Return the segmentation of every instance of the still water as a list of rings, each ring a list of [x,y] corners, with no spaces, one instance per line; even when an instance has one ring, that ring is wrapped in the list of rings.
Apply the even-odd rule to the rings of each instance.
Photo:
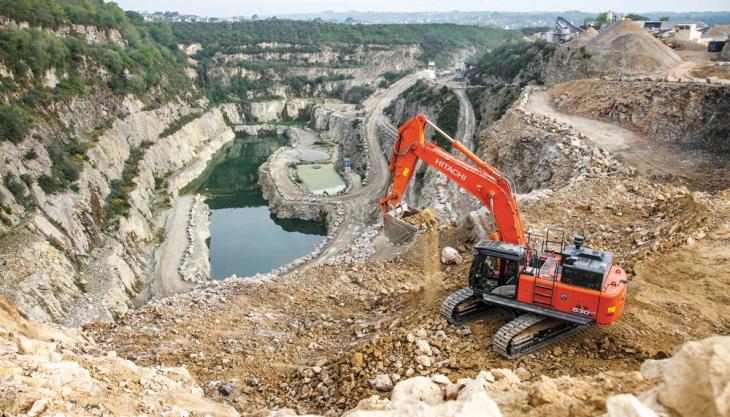
[[[258,185],[258,168],[272,152],[285,143],[280,137],[239,137],[218,152],[214,157],[205,172],[185,190],[209,195],[207,202],[212,212],[210,228],[210,257],[213,279],[222,279],[232,275],[245,276],[268,272],[310,252],[313,247],[325,238],[326,228],[318,222],[286,219],[279,219],[272,215]]]

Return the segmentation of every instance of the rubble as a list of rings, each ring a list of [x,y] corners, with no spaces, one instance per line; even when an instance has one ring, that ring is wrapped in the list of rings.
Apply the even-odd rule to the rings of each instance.
[[[103,415],[174,415],[234,417],[239,415],[233,408],[205,398],[201,389],[184,367],[139,367],[129,360],[118,357],[115,352],[102,350],[89,338],[79,331],[60,326],[23,319],[15,308],[0,296],[0,368],[3,376],[0,385],[0,409],[7,415],[88,415],[96,413]]]
[[[605,411],[604,395],[599,398],[586,394],[600,388],[605,395],[629,392],[638,395],[650,377],[637,378],[635,372],[645,359],[667,355],[667,349],[686,340],[706,337],[724,328],[721,320],[699,311],[716,311],[720,318],[728,309],[722,298],[708,299],[706,293],[723,294],[723,282],[711,281],[702,286],[676,276],[687,268],[710,274],[719,260],[696,261],[708,255],[707,248],[723,240],[723,227],[728,197],[693,192],[666,184],[655,184],[641,178],[617,175],[586,180],[525,203],[521,208],[526,226],[539,230],[549,225],[586,233],[590,246],[615,252],[615,262],[627,269],[641,290],[633,293],[621,320],[609,329],[598,328],[552,348],[509,363],[488,349],[494,330],[507,318],[499,313],[461,327],[451,326],[437,314],[443,296],[464,285],[469,266],[468,241],[456,239],[457,227],[445,227],[434,242],[434,216],[426,210],[408,219],[424,229],[413,248],[429,248],[415,260],[410,252],[386,262],[355,262],[317,266],[295,272],[252,280],[232,278],[223,282],[208,283],[193,292],[154,302],[124,317],[114,326],[95,325],[92,332],[105,348],[112,348],[144,365],[186,366],[200,382],[238,380],[228,397],[205,385],[206,393],[237,408],[242,413],[265,408],[293,408],[301,412],[341,414],[369,396],[383,392],[389,378],[396,390],[401,381],[421,375],[445,383],[441,375],[453,381],[476,375],[485,363],[508,370],[493,370],[482,377],[502,388],[529,381],[541,399],[536,407],[572,407],[576,400],[565,391],[579,388],[597,415]],[[689,307],[667,309],[665,287],[670,282],[674,292],[684,292]],[[455,248],[466,261],[455,265],[440,264],[440,251],[447,246]],[[560,374],[586,379],[610,369],[623,376],[598,376],[590,383],[561,381]],[[493,396],[506,414],[512,399]],[[448,395],[456,396],[455,388],[445,385]],[[568,397],[554,396],[553,385]],[[286,368],[270,367],[268,363],[286,363]],[[675,254],[691,250],[683,259]],[[665,256],[688,264],[666,261]],[[424,278],[437,275],[437,282]],[[248,383],[255,374],[257,384]],[[696,243],[686,246],[689,237]]]

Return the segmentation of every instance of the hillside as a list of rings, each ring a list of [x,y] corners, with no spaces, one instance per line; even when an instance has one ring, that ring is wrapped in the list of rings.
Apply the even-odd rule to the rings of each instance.
[[[519,38],[520,31],[492,28],[452,25],[353,25],[283,20],[266,20],[231,23],[163,23],[160,27],[168,31],[178,44],[182,44],[189,53],[197,73],[197,83],[215,101],[296,97],[334,97],[346,99],[349,91],[355,87],[371,90],[386,81],[382,76],[388,74],[401,75],[432,60],[446,64],[454,54],[463,49],[482,49],[497,45],[507,39]]]

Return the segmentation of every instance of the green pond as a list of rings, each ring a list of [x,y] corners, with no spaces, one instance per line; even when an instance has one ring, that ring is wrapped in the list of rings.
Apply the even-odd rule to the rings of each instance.
[[[258,185],[258,168],[274,150],[286,143],[276,136],[238,138],[224,147],[215,155],[202,175],[187,187],[185,191],[209,195],[207,202],[212,212],[210,228],[210,257],[213,279],[222,279],[232,275],[249,276],[270,271],[310,252],[312,248],[326,237],[326,228],[318,222],[277,218],[271,213]]]
[[[334,195],[346,188],[346,184],[336,171],[333,164],[329,163],[323,164],[299,164],[296,169],[297,175],[307,188],[309,192],[316,194],[321,194]]]

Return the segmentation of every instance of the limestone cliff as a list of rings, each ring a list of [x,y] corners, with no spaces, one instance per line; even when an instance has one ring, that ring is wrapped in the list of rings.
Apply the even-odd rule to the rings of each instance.
[[[115,119],[89,150],[75,191],[69,190],[56,194],[47,194],[36,184],[28,188],[36,203],[35,207],[27,210],[15,202],[11,204],[10,225],[0,250],[0,259],[3,265],[0,275],[0,289],[25,313],[34,318],[79,325],[96,318],[109,320],[125,312],[131,305],[130,301],[150,278],[157,233],[161,225],[161,215],[170,198],[175,198],[177,191],[200,173],[215,150],[235,136],[226,124],[221,109],[215,108],[206,111],[168,136],[160,137],[162,132],[182,115],[203,109],[204,101],[191,106],[181,102],[172,102],[153,110],[144,110],[140,101],[128,98],[122,104],[125,117]],[[0,174],[40,176],[49,173],[51,165],[44,147],[33,137],[17,144],[1,142],[0,149],[10,162],[0,168]],[[132,151],[144,145],[146,149],[138,164],[138,171],[133,181],[135,185],[128,195],[129,213],[119,217],[117,227],[110,228],[108,214],[104,211],[105,201],[111,190],[111,182],[120,178]],[[21,157],[32,148],[40,155],[36,160],[28,161]],[[4,201],[13,201],[14,195],[4,186],[0,186]],[[92,109],[92,103],[79,100],[74,104]]]
[[[259,96],[277,96],[286,98],[303,97],[341,97],[349,89],[358,85],[376,85],[381,74],[390,71],[405,71],[417,68],[420,64],[418,58],[424,53],[418,45],[364,45],[355,43],[347,45],[329,44],[315,46],[292,43],[266,42],[255,44],[242,44],[229,53],[216,52],[212,58],[210,66],[199,69],[206,72],[206,77],[224,85],[244,81],[249,87],[246,92],[249,99]]]

